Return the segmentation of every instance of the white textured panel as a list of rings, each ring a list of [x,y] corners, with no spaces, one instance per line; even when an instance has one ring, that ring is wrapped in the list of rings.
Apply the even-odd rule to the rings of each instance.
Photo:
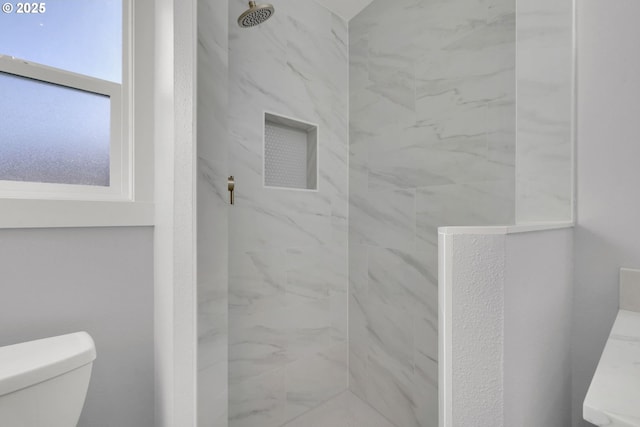
[[[504,425],[503,412],[504,399],[503,390],[503,357],[504,335],[503,324],[505,257],[505,236],[488,235],[490,236],[454,236],[453,241],[453,270],[451,292],[453,303],[452,320],[453,324],[452,351],[453,427],[499,427]]]
[[[270,186],[303,189],[311,188],[308,182],[308,134],[305,130],[265,121],[265,185]]]

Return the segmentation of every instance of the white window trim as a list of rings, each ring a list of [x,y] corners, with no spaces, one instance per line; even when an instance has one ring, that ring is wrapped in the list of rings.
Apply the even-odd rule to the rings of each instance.
[[[97,226],[129,226],[154,225],[153,195],[153,37],[136,37],[136,34],[153,34],[153,16],[149,16],[148,1],[123,0],[123,69],[122,84],[115,83],[0,55],[0,71],[111,97],[111,122],[110,187],[0,181],[0,228],[86,227]]]

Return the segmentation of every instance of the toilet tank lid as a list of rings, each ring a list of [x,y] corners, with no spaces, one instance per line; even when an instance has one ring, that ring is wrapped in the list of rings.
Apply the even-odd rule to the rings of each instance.
[[[78,332],[70,334],[37,340],[8,346],[0,347],[0,396],[31,386],[93,362],[97,356],[93,340],[87,332]]]

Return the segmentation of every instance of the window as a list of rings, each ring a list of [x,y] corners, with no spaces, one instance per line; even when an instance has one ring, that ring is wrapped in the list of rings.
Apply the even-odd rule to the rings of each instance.
[[[123,79],[123,26],[123,19],[126,15],[127,4],[121,0],[47,0],[43,12],[33,13],[17,13],[15,6],[12,13],[3,13],[0,18],[0,46],[1,54],[95,78],[120,83]]]
[[[134,45],[144,43],[134,40],[137,28],[148,29],[152,23],[132,22],[133,8],[144,7],[147,20],[154,19],[148,8],[153,5],[152,0],[137,1],[135,7],[132,0],[47,0],[42,7],[19,10],[16,2],[12,12],[0,14],[0,159],[0,227],[24,226],[125,225],[151,224],[152,220],[150,179],[152,173],[153,153],[150,132],[135,132],[136,93],[131,90],[136,77],[130,53]],[[146,52],[146,57],[136,58],[136,73],[148,72],[153,56]],[[23,216],[31,219],[17,223],[12,218]],[[66,211],[62,218],[55,219],[56,211]],[[147,52],[153,51],[153,45],[144,47]],[[149,87],[141,82],[141,91]],[[152,111],[152,104],[145,109]]]
[[[122,137],[119,115],[121,110],[121,86],[114,83],[92,79],[17,60],[2,58],[0,62],[0,94],[0,120],[2,131],[0,135],[0,180],[5,181],[2,186],[3,190],[41,195],[47,193],[69,197],[73,194],[92,194],[103,197],[107,194],[118,195],[119,191],[116,187],[122,178],[122,166],[111,153],[121,151],[126,144]],[[77,188],[73,186],[93,186],[101,189]]]

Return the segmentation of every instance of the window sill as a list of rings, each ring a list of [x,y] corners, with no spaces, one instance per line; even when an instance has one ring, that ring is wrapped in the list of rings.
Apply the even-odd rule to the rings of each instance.
[[[126,226],[154,226],[154,204],[150,202],[82,201],[56,200],[6,199],[0,199],[0,229],[13,228],[52,228],[75,227],[103,227]]]

